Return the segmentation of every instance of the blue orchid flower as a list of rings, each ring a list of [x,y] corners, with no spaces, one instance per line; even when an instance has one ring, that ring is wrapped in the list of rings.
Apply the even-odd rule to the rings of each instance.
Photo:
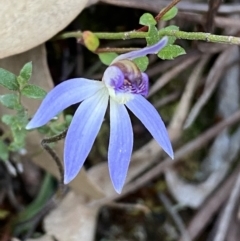
[[[166,128],[161,118],[156,110],[145,98],[148,93],[148,84],[149,80],[147,75],[141,72],[132,60],[136,58],[150,54],[155,54],[167,44],[168,38],[164,37],[155,45],[146,47],[140,50],[134,51],[118,56],[105,71],[103,75],[102,81],[93,80],[82,78],[71,79],[60,84],[48,93],[33,118],[28,124],[26,128],[31,129],[43,126],[59,113],[71,105],[82,102],[76,111],[68,130],[65,141],[64,152],[64,183],[66,184],[75,178],[82,167],[89,153],[102,124],[109,100],[110,100],[110,136],[108,152],[108,164],[110,177],[116,192],[120,193],[123,187],[126,177],[131,157],[133,145],[133,132],[130,118],[128,113],[127,108],[142,122],[152,135],[157,142],[170,157],[173,158],[173,151]]]

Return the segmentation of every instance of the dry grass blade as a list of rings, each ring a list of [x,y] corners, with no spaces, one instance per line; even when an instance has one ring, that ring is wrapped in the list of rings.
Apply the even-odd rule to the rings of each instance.
[[[159,194],[159,197],[164,206],[174,221],[181,234],[183,238],[183,241],[191,241],[191,240],[187,231],[185,227],[185,225],[181,217],[173,208],[173,206],[170,201],[167,197],[167,196],[163,194]]]
[[[154,77],[152,76],[158,75],[167,71],[171,68],[178,65],[183,62],[184,62],[191,56],[201,55],[199,54],[201,53],[197,50],[190,50],[187,55],[182,55],[172,60],[170,60],[162,61],[161,64],[157,63],[157,64],[152,66],[146,70],[147,75],[148,73],[149,78]],[[218,52],[222,51],[222,49],[218,51]]]
[[[198,55],[196,56],[191,56],[186,60],[178,65],[174,67],[169,71],[159,78],[155,83],[150,89],[148,97],[152,96],[155,93],[164,86],[176,76],[184,70],[195,62],[200,56]]]
[[[240,193],[240,176],[239,174],[233,188],[229,199],[226,205],[217,230],[216,235],[213,240],[214,241],[224,241],[226,237],[229,226],[233,213],[234,207],[235,209],[236,204],[239,199]]]
[[[210,57],[211,56],[207,55],[201,58],[201,60],[194,69],[189,77],[188,81],[186,85],[185,90],[181,98],[180,102],[176,111],[175,112],[168,129],[171,140],[175,140],[178,139],[182,132],[182,127],[190,108],[190,104],[195,90],[200,78],[204,68]]]
[[[224,70],[224,68],[229,62],[229,58],[233,49],[232,47],[226,50],[222,53],[220,55],[214,64],[207,78],[203,94],[201,96],[197,102],[193,107],[185,123],[184,128],[188,128],[194,121],[203,107],[211,96],[217,85]]]
[[[180,91],[176,91],[172,93],[170,93],[170,94],[166,96],[154,103],[155,108],[158,108],[168,104],[176,100],[180,97],[181,92]]]
[[[237,19],[226,17],[215,17],[214,20],[215,26],[221,28],[230,28],[238,30],[240,30],[240,26],[236,20]],[[177,16],[177,18],[181,19],[182,20],[190,21],[201,24],[204,24],[204,20],[202,14],[191,13],[185,12],[179,12]]]
[[[187,229],[189,233],[191,238],[194,240],[208,224],[213,216],[218,210],[228,197],[235,182],[236,182],[236,178],[238,178],[240,170],[240,166],[238,166],[234,172],[231,175],[221,186],[213,195],[213,196],[208,199],[202,207],[196,214],[191,221]],[[179,241],[183,241],[182,237]]]

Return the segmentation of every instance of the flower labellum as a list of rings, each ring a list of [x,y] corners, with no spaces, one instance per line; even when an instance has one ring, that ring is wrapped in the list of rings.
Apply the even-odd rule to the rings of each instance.
[[[156,110],[145,98],[148,93],[148,77],[144,72],[143,74],[132,60],[136,58],[150,54],[155,54],[167,44],[168,38],[164,36],[157,44],[143,48],[143,49],[123,54],[114,59],[110,66],[106,69],[103,75],[102,81],[98,81],[81,78],[71,79],[60,84],[48,93],[33,118],[28,124],[26,128],[30,129],[42,126],[49,122],[52,118],[71,105],[82,102],[77,109],[67,132],[64,149],[64,183],[66,184],[73,180],[81,169],[89,153],[102,124],[109,100],[110,100],[110,136],[108,154],[108,162],[110,177],[116,192],[120,193],[123,187],[126,177],[132,152],[133,144],[133,132],[130,118],[128,113],[127,108],[142,122],[152,135],[157,142],[170,157],[173,158],[173,151],[166,128],[161,118]]]

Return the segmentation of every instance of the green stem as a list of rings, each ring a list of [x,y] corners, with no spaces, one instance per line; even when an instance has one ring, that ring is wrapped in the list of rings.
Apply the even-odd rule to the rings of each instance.
[[[240,38],[232,36],[228,36],[216,35],[208,33],[200,32],[188,32],[173,30],[165,30],[163,29],[159,31],[159,36],[173,36],[177,38],[177,39],[196,40],[201,40],[209,42],[220,43],[231,44],[240,45]],[[149,35],[148,34],[147,32],[143,32],[132,31],[128,32],[108,33],[101,32],[99,32],[93,33],[100,39],[105,39],[114,40],[121,39],[125,40],[128,39],[141,38],[145,38]],[[79,32],[71,32],[65,33],[55,37],[55,40],[59,39],[76,38],[81,38],[82,36],[82,32],[78,31]]]

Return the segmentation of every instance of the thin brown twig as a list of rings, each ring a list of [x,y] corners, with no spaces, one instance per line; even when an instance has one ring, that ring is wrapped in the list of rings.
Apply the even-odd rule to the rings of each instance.
[[[172,8],[182,0],[173,0],[170,4],[159,13],[155,18],[156,21],[162,20],[160,19]]]
[[[173,141],[178,139],[181,135],[183,131],[183,125],[186,118],[189,112],[191,106],[191,102],[195,92],[195,90],[197,86],[201,79],[204,68],[206,64],[209,60],[210,59],[210,55],[204,55],[200,60],[194,69],[189,77],[182,96],[177,108],[170,123],[168,127],[169,135],[171,136],[171,140]]]
[[[230,195],[230,197],[226,205],[218,227],[218,229],[215,236],[213,241],[224,241],[226,237],[229,226],[233,213],[235,207],[240,195],[240,175],[239,175],[234,186]]]
[[[161,193],[158,195],[165,208],[169,214],[172,218],[174,222],[179,230],[183,238],[183,241],[191,241],[191,240],[187,231],[184,223],[181,217],[178,213],[173,207],[172,203],[171,202],[165,194]]]
[[[125,7],[143,9],[143,10],[157,12],[156,10],[163,7],[169,3],[169,0],[160,0],[162,1],[156,0],[150,0],[152,1],[146,0],[120,0],[122,1],[116,0],[100,0],[100,2],[104,2],[105,3],[123,7]],[[178,8],[180,11],[199,12],[207,12],[208,10],[208,4],[206,3],[199,3],[195,1],[189,1],[191,0],[187,1],[183,1],[179,3]],[[239,13],[240,11],[240,4],[229,3],[224,3],[219,9],[218,13],[223,14],[228,14]]]
[[[214,26],[214,18],[217,13],[222,1],[223,0],[209,0],[208,3],[209,8],[207,13],[205,27],[206,32],[208,32],[212,33]]]
[[[222,17],[215,17],[214,19],[214,23],[216,27],[223,28],[229,28],[233,29],[240,30],[240,25],[239,27],[238,21],[235,20],[237,19],[224,17],[220,16]],[[179,12],[176,18],[179,19],[187,21],[196,22],[194,23],[204,24],[204,20],[202,16],[202,14],[193,13],[183,12]]]
[[[191,56],[183,62],[176,66],[174,66],[171,70],[167,72],[158,79],[153,85],[150,89],[148,97],[152,96],[155,93],[164,86],[176,76],[181,72],[186,69],[186,68],[194,63],[201,55],[199,54],[200,55]]]
[[[203,229],[211,222],[212,218],[222,205],[227,199],[228,198],[234,184],[239,175],[240,169],[240,165],[238,165],[238,166],[233,172],[227,179],[218,189],[205,203],[202,207],[195,215],[190,222],[187,229],[189,234],[193,241],[194,240],[200,235],[200,234]],[[183,241],[182,237],[179,241]]]
[[[184,125],[184,128],[188,128],[194,121],[195,120],[205,104],[207,103],[208,99],[209,99],[216,88],[218,84],[225,69],[225,67],[229,62],[229,56],[230,56],[232,52],[232,48],[228,48],[220,54],[218,58],[215,62],[210,71],[207,77],[206,82],[204,89],[204,91],[201,96],[191,109],[190,113],[187,118]]]
[[[159,12],[157,16],[156,15],[155,19],[157,22],[160,21],[163,16],[172,8],[178,3],[182,0],[173,0],[169,5]],[[145,32],[149,29],[148,28],[147,26],[144,26],[139,29],[135,31]]]
[[[180,97],[181,91],[176,90],[178,91],[173,92],[157,101],[154,103],[152,104],[156,107],[154,108],[158,108],[168,104],[176,100]]]
[[[180,64],[181,63],[186,61],[191,56],[201,55],[200,51],[199,51],[195,49],[196,50],[190,50],[187,55],[182,55],[178,57],[173,60],[168,60],[160,62],[153,66],[149,67],[146,71],[146,72],[149,77],[150,78],[156,75],[167,72],[169,69]]]
[[[106,206],[112,208],[116,209],[131,210],[138,210],[142,212],[146,215],[150,213],[151,211],[147,206],[139,203],[133,204],[129,203],[109,202],[111,203],[107,203]]]
[[[66,136],[68,129],[66,129],[66,130],[59,134],[51,137],[49,138],[44,138],[41,143],[42,147],[46,150],[55,162],[58,168],[60,175],[60,184],[59,189],[62,190],[63,194],[65,192],[64,177],[64,171],[61,160],[60,159],[57,155],[55,151],[47,144],[51,143],[56,142],[62,139]]]

